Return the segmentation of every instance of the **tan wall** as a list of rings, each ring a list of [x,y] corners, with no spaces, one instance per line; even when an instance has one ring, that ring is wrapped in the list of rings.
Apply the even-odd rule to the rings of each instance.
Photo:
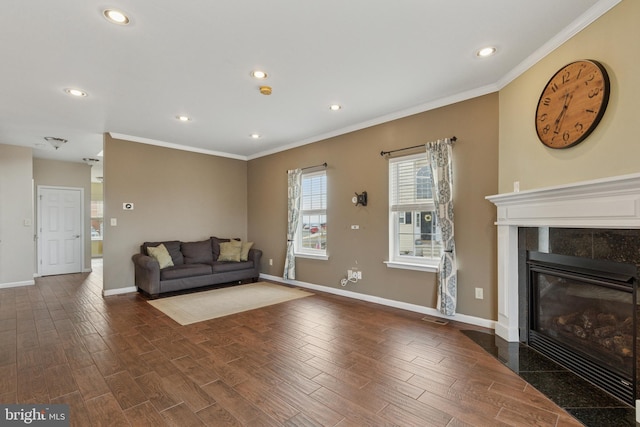
[[[501,193],[513,191],[513,181],[519,181],[521,190],[640,172],[640,147],[638,143],[637,125],[640,108],[640,79],[637,74],[640,69],[640,55],[637,50],[640,43],[640,2],[636,0],[624,0],[609,12],[554,51],[529,70],[500,91],[500,162],[499,189]],[[563,65],[580,59],[593,59],[602,62],[609,74],[611,83],[611,94],[607,110],[598,127],[589,137],[577,146],[561,150],[546,148],[537,138],[534,120],[536,107],[540,94],[550,77]]]
[[[105,134],[104,195],[105,207],[104,266],[104,289],[109,290],[134,286],[134,274],[131,256],[139,251],[139,245],[145,241],[170,240],[194,241],[205,239],[211,236],[247,238],[247,163],[243,161],[170,149],[115,139]],[[124,202],[134,202],[134,210],[126,211],[121,208]],[[117,218],[117,226],[110,226],[110,218]]]
[[[84,217],[84,248],[82,268],[87,272],[91,267],[91,246],[90,223],[91,179],[91,173],[90,166],[84,163],[62,161],[34,158],[33,161],[33,176],[35,188],[34,196],[37,195],[37,186],[44,186],[68,187],[77,188],[82,188],[84,195],[83,205]],[[36,205],[36,227],[37,225],[37,203]]]
[[[34,239],[35,229],[33,223],[35,217],[33,208],[32,157],[32,148],[0,144],[0,287],[33,283],[34,277]],[[31,221],[31,225],[25,225],[25,220]]]
[[[497,191],[498,147],[498,94],[492,94],[481,97],[250,161],[248,171],[249,237],[264,251],[262,273],[282,277],[286,243],[287,203],[287,185],[286,170],[328,162],[328,261],[297,259],[297,280],[340,289],[340,282],[349,267],[357,267],[363,274],[363,280],[356,284],[348,284],[346,290],[417,305],[435,307],[436,301],[435,274],[388,268],[383,262],[388,259],[388,161],[380,156],[380,151],[406,147],[445,137],[455,136],[459,138],[454,148],[454,171],[456,245],[459,265],[458,313],[488,319],[496,319],[496,235],[493,223],[495,216],[493,206],[483,198]],[[369,202],[367,207],[355,207],[351,202],[354,192],[368,191]],[[485,300],[474,300],[474,287],[484,287]],[[361,228],[356,231],[350,229],[351,224],[358,224]],[[269,259],[273,259],[273,266],[269,266]]]

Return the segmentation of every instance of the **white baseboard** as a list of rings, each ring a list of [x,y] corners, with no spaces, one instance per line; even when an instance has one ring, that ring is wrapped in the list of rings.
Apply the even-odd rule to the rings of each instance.
[[[132,286],[130,287],[119,288],[113,289],[103,290],[102,294],[106,297],[106,296],[110,296],[122,294],[131,293],[137,292],[137,288],[136,286]]]
[[[0,283],[0,289],[7,288],[19,287],[24,286],[30,286],[35,285],[35,280],[28,280],[26,281],[14,282],[4,283]]]
[[[305,288],[338,295],[369,302],[406,310],[454,321],[465,323],[486,328],[495,329],[496,325],[496,321],[460,314],[456,314],[452,316],[446,316],[439,312],[437,309],[379,297],[369,295],[356,292],[293,280],[284,279],[281,277],[263,274],[259,276],[265,279]]]

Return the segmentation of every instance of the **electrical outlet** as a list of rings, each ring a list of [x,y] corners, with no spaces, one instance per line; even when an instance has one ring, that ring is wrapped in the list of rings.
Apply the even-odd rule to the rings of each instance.
[[[273,259],[269,259],[269,265],[272,266],[273,264]]]
[[[475,298],[478,299],[482,300],[483,298],[483,288],[475,288]]]
[[[356,278],[359,280],[363,279],[362,278],[362,273],[361,271],[357,271],[356,274]]]

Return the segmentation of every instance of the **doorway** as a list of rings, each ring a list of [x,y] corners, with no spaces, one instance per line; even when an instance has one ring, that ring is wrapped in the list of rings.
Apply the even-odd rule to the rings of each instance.
[[[83,271],[84,246],[83,207],[84,189],[80,188],[56,187],[38,186],[37,200],[38,204],[38,271],[41,276],[76,273]]]

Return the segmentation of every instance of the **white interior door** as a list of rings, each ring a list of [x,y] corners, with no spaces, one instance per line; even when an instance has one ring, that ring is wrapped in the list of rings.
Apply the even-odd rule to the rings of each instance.
[[[83,239],[82,216],[82,189],[66,188],[38,187],[39,245],[40,276],[75,273],[82,271],[82,245]]]

